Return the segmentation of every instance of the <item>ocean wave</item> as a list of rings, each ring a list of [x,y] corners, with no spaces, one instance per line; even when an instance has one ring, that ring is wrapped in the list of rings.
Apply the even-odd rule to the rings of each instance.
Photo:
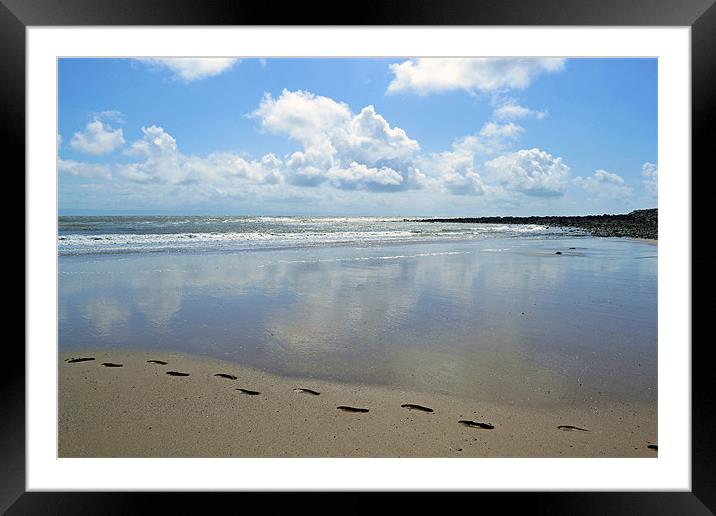
[[[560,229],[537,225],[475,224],[440,224],[415,221],[409,222],[399,218],[331,217],[164,217],[140,218],[100,217],[88,220],[61,220],[58,241],[59,255],[202,251],[233,251],[261,249],[356,244],[366,246],[388,243],[424,242],[434,240],[476,239],[505,236],[522,237],[552,235],[562,233]]]

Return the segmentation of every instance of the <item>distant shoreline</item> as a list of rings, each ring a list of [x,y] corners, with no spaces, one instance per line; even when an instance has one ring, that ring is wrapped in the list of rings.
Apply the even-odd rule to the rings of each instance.
[[[612,214],[577,216],[570,216],[486,217],[437,218],[417,219],[403,219],[411,222],[415,221],[441,223],[479,223],[502,224],[532,224],[554,226],[572,227],[587,230],[594,236],[611,237],[628,237],[649,240],[658,240],[658,209],[635,210],[627,214]]]

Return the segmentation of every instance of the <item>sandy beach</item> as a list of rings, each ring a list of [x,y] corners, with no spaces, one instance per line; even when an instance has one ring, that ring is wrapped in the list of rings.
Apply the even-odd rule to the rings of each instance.
[[[177,353],[104,350],[75,350],[59,355],[59,457],[656,457],[658,452],[648,445],[657,443],[656,403],[623,402],[586,396],[572,404],[532,407],[525,404],[496,403],[479,399],[369,385],[335,383],[308,378],[278,376],[229,362]]]

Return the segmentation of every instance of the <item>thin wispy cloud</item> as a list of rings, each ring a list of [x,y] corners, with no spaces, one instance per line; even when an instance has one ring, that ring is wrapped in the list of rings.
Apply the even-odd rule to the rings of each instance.
[[[117,110],[105,110],[101,111],[92,113],[92,118],[95,120],[100,120],[104,122],[110,123],[123,124],[127,122],[124,115],[121,111]]]
[[[646,190],[647,194],[656,199],[658,195],[658,167],[655,163],[645,162],[642,166],[641,174],[643,179],[643,183]]]
[[[509,102],[501,105],[493,111],[493,116],[499,120],[510,120],[534,117],[532,118],[541,119],[545,117],[547,113],[544,111],[533,110],[514,102]]]
[[[68,174],[72,176],[97,179],[111,179],[111,167],[105,164],[96,164],[80,162],[69,160],[58,159],[58,171],[61,173]]]

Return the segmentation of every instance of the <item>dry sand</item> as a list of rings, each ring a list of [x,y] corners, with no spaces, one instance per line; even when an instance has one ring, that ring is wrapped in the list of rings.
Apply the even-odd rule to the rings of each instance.
[[[59,457],[656,457],[658,452],[646,446],[657,443],[656,404],[632,404],[601,400],[598,405],[561,406],[547,409],[495,403],[437,394],[404,391],[381,386],[351,385],[308,379],[281,377],[231,363],[179,354],[105,350],[64,353],[59,362]],[[493,429],[465,426],[460,420],[493,424]],[[434,409],[432,413],[400,406],[404,404],[416,404]],[[368,412],[339,411],[338,406],[365,408]],[[95,360],[70,363],[68,359],[93,356]],[[297,388],[313,389],[321,395],[295,391]],[[185,372],[190,376],[169,376],[168,371]],[[166,365],[146,362],[152,359],[166,361]],[[217,377],[216,373],[232,375],[237,379]],[[237,388],[261,393],[254,395],[243,393]],[[123,367],[107,367],[103,363],[119,364]],[[560,425],[585,429],[559,429]]]

